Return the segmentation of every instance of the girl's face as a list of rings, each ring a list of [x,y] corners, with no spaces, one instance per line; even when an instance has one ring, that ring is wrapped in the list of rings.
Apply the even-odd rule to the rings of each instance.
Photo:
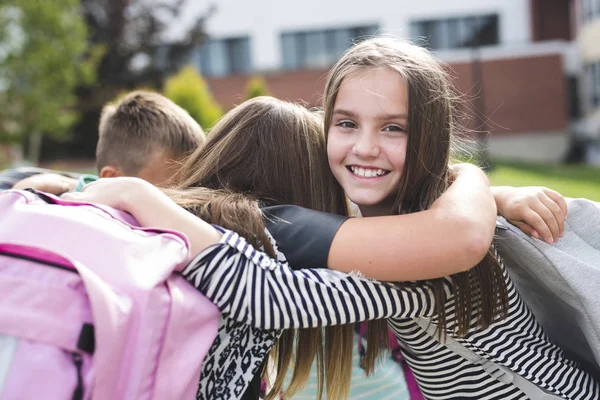
[[[405,161],[408,136],[407,128],[408,96],[407,84],[396,71],[388,68],[379,68],[369,67],[350,74],[344,79],[338,92],[329,128],[327,148],[329,163],[334,175],[345,191],[350,200],[359,206],[364,216],[385,215],[390,213],[401,183]]]

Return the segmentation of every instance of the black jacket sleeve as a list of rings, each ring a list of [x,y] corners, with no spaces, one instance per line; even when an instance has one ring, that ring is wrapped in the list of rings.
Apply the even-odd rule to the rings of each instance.
[[[291,268],[296,270],[306,268],[327,268],[327,261],[329,252],[334,236],[339,228],[349,217],[317,211],[293,205],[279,205],[262,208],[266,227],[275,240],[278,248],[285,256]]]

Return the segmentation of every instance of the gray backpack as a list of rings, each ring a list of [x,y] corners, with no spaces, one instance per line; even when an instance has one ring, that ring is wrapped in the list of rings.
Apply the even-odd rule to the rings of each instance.
[[[565,235],[556,243],[551,245],[528,236],[502,218],[498,218],[496,243],[516,288],[552,341],[561,347],[567,355],[598,380],[600,380],[600,204],[584,199],[568,199],[568,216],[565,226]],[[506,368],[481,357],[448,336],[444,343],[448,349],[476,364],[481,364],[488,373],[497,379],[506,383],[511,382],[521,389],[531,400],[560,399],[557,395],[550,394]],[[437,339],[436,328],[427,318],[419,318],[415,321],[431,336]]]
[[[576,361],[596,379],[600,379],[600,203],[594,202],[584,199],[568,199],[568,216],[565,226],[565,235],[556,243],[551,245],[526,235],[514,226],[504,221],[498,221],[498,237],[496,241],[507,268],[520,294],[550,338],[554,342],[564,350],[568,357]]]

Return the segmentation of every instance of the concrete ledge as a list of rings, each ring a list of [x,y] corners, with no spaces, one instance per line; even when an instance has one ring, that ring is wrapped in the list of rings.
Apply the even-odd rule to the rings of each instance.
[[[508,160],[534,162],[547,163],[558,163],[563,161],[570,146],[570,137],[566,131],[558,131],[557,132],[537,133],[524,133],[505,135],[491,135],[488,144],[490,155],[494,158],[499,158]]]

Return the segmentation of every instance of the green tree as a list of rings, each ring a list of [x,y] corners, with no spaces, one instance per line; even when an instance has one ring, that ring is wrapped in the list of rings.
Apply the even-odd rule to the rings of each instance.
[[[269,94],[265,80],[262,77],[256,76],[249,80],[246,86],[246,93],[245,100],[250,99],[256,97],[269,95]]]
[[[204,44],[207,36],[204,28],[206,20],[217,10],[216,2],[212,2],[200,7],[190,7],[193,1],[177,0],[160,1],[138,0],[80,0],[82,12],[90,32],[90,42],[104,46],[106,50],[98,67],[98,82],[105,86],[130,89],[141,85],[159,87],[163,84],[165,78],[177,72],[189,58],[190,53],[197,47]]]
[[[190,55],[197,47],[202,45],[206,38],[204,23],[217,8],[216,1],[207,2],[187,0],[78,0],[82,14],[87,24],[89,46],[99,46],[104,50],[96,71],[96,84],[89,87],[82,86],[77,90],[78,100],[77,110],[81,116],[79,122],[74,126],[72,138],[67,142],[59,142],[52,140],[44,140],[42,157],[47,160],[72,157],[89,159],[94,157],[98,136],[98,122],[102,108],[106,102],[112,101],[119,92],[132,90],[136,88],[147,87],[157,90],[163,87],[166,78],[174,74],[190,59]],[[39,0],[51,2],[54,0]]]
[[[221,107],[214,99],[206,82],[200,73],[193,66],[186,66],[173,76],[167,79],[164,88],[164,95],[184,109],[200,124],[203,129],[209,129],[223,114]]]
[[[75,89],[81,84],[91,84],[95,78],[95,64],[101,55],[101,50],[88,51],[86,25],[80,13],[79,0],[11,0],[10,4],[0,3],[0,141],[28,144],[28,159],[37,164],[43,135],[57,139],[67,139],[71,127],[77,120]]]

